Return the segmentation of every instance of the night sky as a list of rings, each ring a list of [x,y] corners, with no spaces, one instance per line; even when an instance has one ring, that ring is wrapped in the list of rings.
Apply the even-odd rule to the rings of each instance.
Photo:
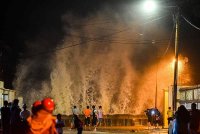
[[[0,6],[0,44],[1,60],[0,58],[1,69],[0,78],[5,81],[5,88],[12,88],[12,82],[15,77],[16,68],[20,60],[26,59],[29,56],[38,56],[42,55],[41,57],[46,58],[43,54],[52,51],[56,48],[56,44],[59,44],[67,33],[63,28],[63,23],[61,20],[61,16],[68,12],[72,12],[76,17],[84,18],[93,13],[98,12],[101,8],[105,6],[110,8],[116,12],[120,12],[124,11],[122,7],[129,4],[136,3],[136,0],[73,0],[73,2],[68,0],[2,0]],[[180,40],[180,54],[188,57],[191,70],[192,70],[192,78],[193,80],[191,84],[200,84],[200,70],[199,68],[200,64],[199,60],[200,54],[200,31],[194,28],[181,19]],[[181,14],[187,18],[191,23],[200,28],[200,4],[199,0],[162,0],[167,5],[178,5],[181,10]],[[40,38],[49,41],[45,41],[38,51],[28,52],[27,54],[27,49],[26,42],[33,42],[36,40],[40,40]],[[41,73],[38,79],[44,79]]]

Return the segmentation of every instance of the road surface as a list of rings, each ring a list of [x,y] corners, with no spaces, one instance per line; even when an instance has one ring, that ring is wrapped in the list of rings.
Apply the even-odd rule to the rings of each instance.
[[[97,128],[97,129],[95,132],[91,127],[90,131],[87,127],[87,129],[83,131],[83,134],[128,134],[126,133],[135,134],[167,134],[168,129],[156,128],[146,129],[148,128],[141,126],[127,127],[117,126],[119,127],[114,126],[116,127],[107,127]],[[65,128],[64,130],[64,134],[77,134],[77,133],[76,129],[74,129],[70,130],[69,128]]]

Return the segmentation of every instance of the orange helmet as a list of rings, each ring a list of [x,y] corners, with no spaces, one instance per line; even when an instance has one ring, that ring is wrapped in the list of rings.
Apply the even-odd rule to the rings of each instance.
[[[54,109],[55,105],[53,99],[49,98],[44,98],[42,101],[42,105],[45,110],[50,111],[52,112]]]
[[[42,104],[40,100],[38,100],[34,102],[32,106],[35,107],[36,107]]]

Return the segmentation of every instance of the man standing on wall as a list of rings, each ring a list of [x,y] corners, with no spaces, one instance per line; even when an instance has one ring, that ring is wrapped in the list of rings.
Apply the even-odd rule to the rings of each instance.
[[[87,106],[87,108],[83,111],[85,118],[85,130],[87,125],[88,126],[90,127],[90,121],[91,109],[90,111],[89,106]]]
[[[72,109],[72,114],[73,112],[71,124],[71,129],[75,128],[74,127],[74,122],[75,116],[78,116],[79,115],[79,111],[77,107],[74,105]]]

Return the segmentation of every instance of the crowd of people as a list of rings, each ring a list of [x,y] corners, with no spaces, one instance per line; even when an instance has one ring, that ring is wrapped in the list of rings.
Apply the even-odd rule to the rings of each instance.
[[[95,109],[97,108],[93,105],[91,110],[89,106],[86,106],[86,109],[83,110],[84,119],[84,123],[80,120],[79,115],[80,113],[81,115],[81,113],[77,107],[75,105],[72,109],[73,116],[72,118],[71,129],[76,128],[77,128],[78,134],[82,134],[83,127],[83,123],[84,125],[85,130],[87,126],[88,126],[90,130],[90,126],[93,126],[94,127],[94,131],[96,131],[96,127],[99,125],[100,126],[102,125],[103,117],[103,115],[102,106],[99,106],[99,109]]]
[[[150,127],[153,126],[156,128],[161,125],[162,125],[162,117],[160,111],[156,108],[153,108],[145,110],[146,115],[148,120],[148,129],[152,128]]]
[[[50,98],[45,98],[42,100],[37,100],[32,104],[31,111],[27,110],[26,104],[23,105],[21,110],[18,104],[19,100],[15,98],[11,105],[8,101],[4,101],[4,105],[1,109],[1,123],[3,134],[63,134],[63,127],[65,127],[65,123],[62,119],[62,115],[58,113],[56,117],[52,114],[54,110],[55,106],[54,101]],[[197,108],[196,104],[192,102],[191,107],[191,111],[188,111],[184,105],[179,106],[177,111],[174,113],[170,106],[167,113],[168,114],[169,134],[200,134],[200,112]],[[102,106],[99,106],[97,110],[94,104],[92,107],[88,106],[81,112],[76,106],[73,106],[72,111],[73,117],[72,115],[71,129],[77,129],[77,134],[82,134],[83,129],[87,127],[91,130],[90,127],[93,126],[95,132],[97,127],[102,125],[103,115]],[[158,123],[160,117],[161,117],[159,110],[155,108],[153,109],[147,109],[146,114],[150,116],[149,120],[154,124]],[[84,123],[79,116],[83,114],[84,116]]]
[[[192,103],[191,106],[191,110],[187,110],[185,106],[184,105],[180,105],[178,108],[178,110],[174,112],[171,108],[172,107],[169,107],[167,112],[168,118],[168,134],[200,134],[200,112],[197,108],[197,107],[196,103]],[[146,115],[148,119],[148,128],[150,129],[151,126],[154,126],[155,128],[159,125],[163,125],[161,118],[162,120],[162,118],[160,113],[157,108],[153,108],[145,110]]]
[[[176,111],[174,115],[173,112],[171,109],[171,107],[169,107],[169,109],[167,113],[168,115],[168,120],[169,128],[168,130],[169,134],[200,134],[200,112],[197,108],[196,104],[194,103],[192,103],[191,106],[191,111],[188,111],[184,105],[179,106],[177,111]]]
[[[56,117],[52,114],[54,110],[55,106],[53,99],[49,98],[45,98],[42,100],[38,100],[33,103],[31,109],[31,111],[27,110],[27,105],[23,103],[22,110],[19,106],[19,101],[18,99],[14,99],[12,103],[8,103],[8,101],[4,101],[4,105],[1,109],[1,124],[3,132],[3,134],[63,134],[63,127],[65,127],[65,123],[62,119],[62,115],[58,113]],[[98,125],[102,125],[103,112],[102,111],[102,106],[99,106],[99,107],[98,111],[93,105],[91,110],[89,106],[81,112],[79,110],[75,105],[72,109],[73,119],[72,117],[71,129],[72,129],[76,128],[78,134],[82,134],[84,124],[86,126],[94,126],[94,131]],[[83,122],[79,117],[80,113],[84,115],[85,121],[83,124]],[[89,123],[91,119],[92,123]]]
[[[30,111],[26,109],[27,107],[25,103],[23,106],[23,110],[20,109],[19,104],[18,106],[19,100],[15,98],[11,105],[9,105],[8,101],[4,101],[4,105],[1,109],[1,122],[3,133],[4,134],[63,134],[63,130],[62,129],[65,125],[61,118],[61,114],[57,114],[57,120],[52,114],[55,106],[54,101],[50,98],[44,98],[42,101],[38,100],[34,102]]]

